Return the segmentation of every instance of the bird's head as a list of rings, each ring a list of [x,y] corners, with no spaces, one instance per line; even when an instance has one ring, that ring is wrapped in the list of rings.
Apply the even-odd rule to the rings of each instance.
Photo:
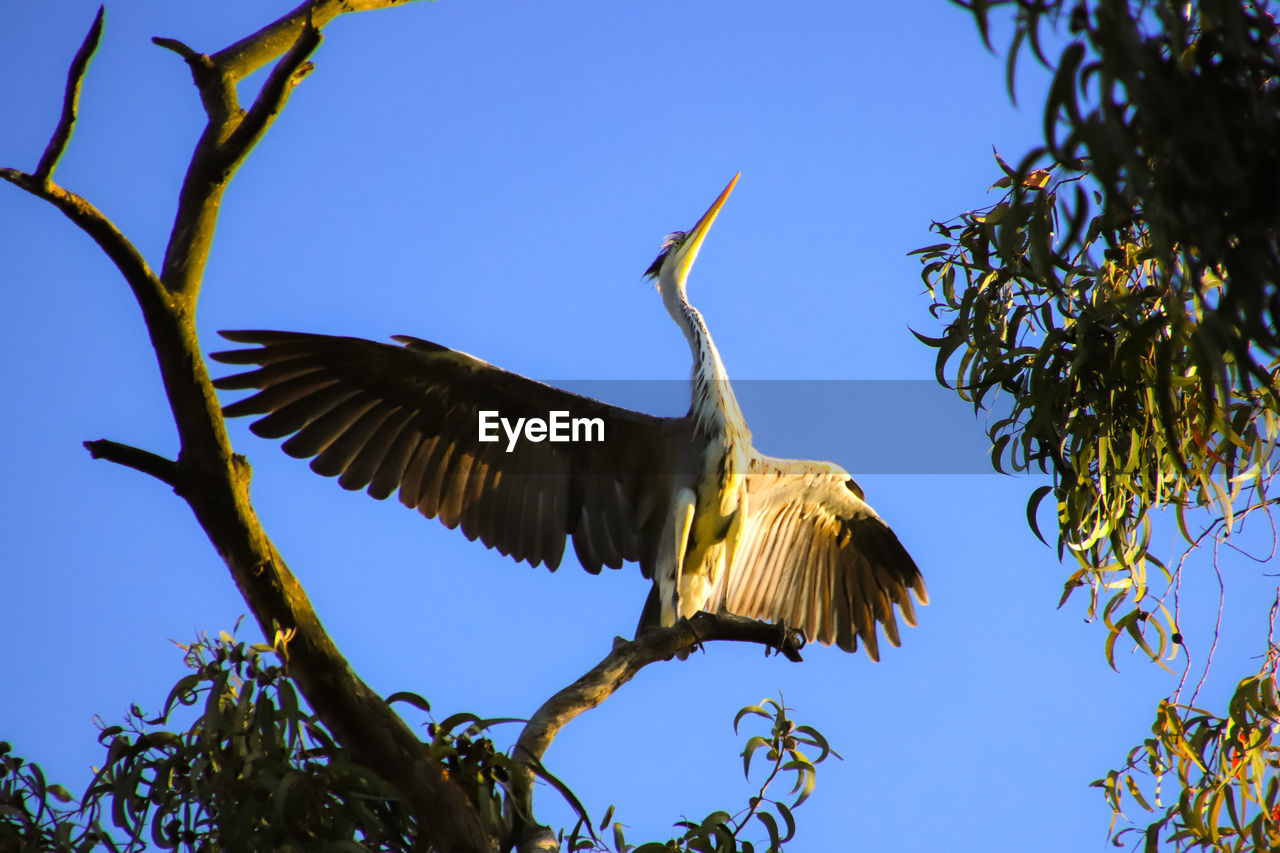
[[[656,280],[660,292],[673,286],[683,293],[687,277],[705,237],[740,176],[739,172],[728,184],[691,230],[686,232],[678,231],[665,236],[660,253],[645,273],[646,277]]]

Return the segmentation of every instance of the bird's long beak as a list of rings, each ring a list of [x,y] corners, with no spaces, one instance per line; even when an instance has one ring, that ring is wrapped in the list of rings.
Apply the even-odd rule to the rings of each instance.
[[[677,271],[677,278],[681,280],[687,275],[699,251],[701,244],[722,207],[734,188],[740,176],[739,172],[731,180],[713,203],[689,232],[680,250],[680,262]]]

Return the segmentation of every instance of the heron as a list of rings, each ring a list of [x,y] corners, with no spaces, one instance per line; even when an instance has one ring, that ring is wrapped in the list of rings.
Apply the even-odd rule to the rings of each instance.
[[[690,231],[668,234],[645,277],[654,280],[667,311],[686,337],[693,359],[690,409],[681,417],[661,417],[619,407],[506,371],[471,355],[419,338],[395,334],[393,344],[348,337],[277,331],[223,331],[225,339],[248,346],[211,355],[219,362],[257,367],[215,380],[217,389],[257,391],[223,409],[227,416],[260,415],[250,428],[259,437],[284,440],[283,450],[344,487],[384,500],[397,490],[401,503],[519,561],[556,570],[571,538],[578,561],[591,574],[633,562],[654,582],[637,629],[672,625],[701,611],[766,620],[802,630],[807,640],[855,652],[860,642],[871,660],[879,660],[878,625],[892,646],[901,642],[894,610],[910,625],[916,625],[914,603],[929,602],[921,572],[892,530],[866,502],[863,491],[849,474],[835,463],[772,457],[758,452],[703,316],[687,299],[687,280],[709,230],[739,179],[736,174]],[[603,425],[604,441],[544,441],[526,428],[523,442],[488,441],[479,421],[496,413],[509,425],[556,412]]]

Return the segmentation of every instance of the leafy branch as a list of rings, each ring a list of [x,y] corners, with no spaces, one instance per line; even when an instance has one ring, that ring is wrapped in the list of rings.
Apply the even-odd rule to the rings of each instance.
[[[769,721],[768,735],[750,735],[742,751],[744,776],[749,781],[752,758],[762,750],[770,763],[767,774],[745,806],[735,814],[720,810],[713,811],[700,821],[680,820],[674,826],[684,830],[682,835],[664,842],[649,842],[636,846],[626,843],[624,824],[614,819],[614,810],[611,806],[598,826],[601,832],[612,826],[611,845],[591,831],[591,823],[583,811],[578,825],[565,841],[569,851],[612,851],[616,853],[663,853],[668,850],[690,853],[754,853],[757,845],[742,838],[754,819],[768,834],[767,853],[780,853],[795,834],[796,826],[793,811],[809,798],[816,783],[816,766],[831,756],[840,757],[814,727],[797,724],[786,715],[790,709],[779,700],[768,698],[758,705],[747,705],[734,718],[735,734],[745,718],[754,716]],[[795,780],[789,794],[796,797],[790,804],[769,795],[770,788],[779,777],[790,776]],[[811,747],[818,750],[817,758],[809,758],[800,747]],[[583,838],[579,834],[585,827],[591,837]]]

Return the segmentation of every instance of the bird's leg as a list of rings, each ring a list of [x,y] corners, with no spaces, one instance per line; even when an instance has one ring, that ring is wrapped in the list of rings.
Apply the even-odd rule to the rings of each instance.
[[[673,529],[675,540],[674,582],[671,592],[671,602],[663,602],[664,611],[668,605],[672,608],[672,616],[670,624],[683,617],[680,606],[680,592],[689,537],[696,507],[696,495],[691,489],[683,488],[677,493],[672,511],[674,524]],[[663,624],[668,623],[664,612]]]
[[[792,629],[789,628],[783,618],[779,618],[776,623],[779,631],[779,638],[776,646],[776,650],[779,654],[787,642],[789,633]],[[768,646],[765,646],[765,656],[769,656]]]
[[[687,628],[693,634],[694,640],[694,644],[699,650],[705,654],[706,650],[702,639],[699,634],[693,619],[700,615],[708,615],[703,610],[691,617],[681,617],[677,624]],[[687,653],[680,659],[685,659]]]

